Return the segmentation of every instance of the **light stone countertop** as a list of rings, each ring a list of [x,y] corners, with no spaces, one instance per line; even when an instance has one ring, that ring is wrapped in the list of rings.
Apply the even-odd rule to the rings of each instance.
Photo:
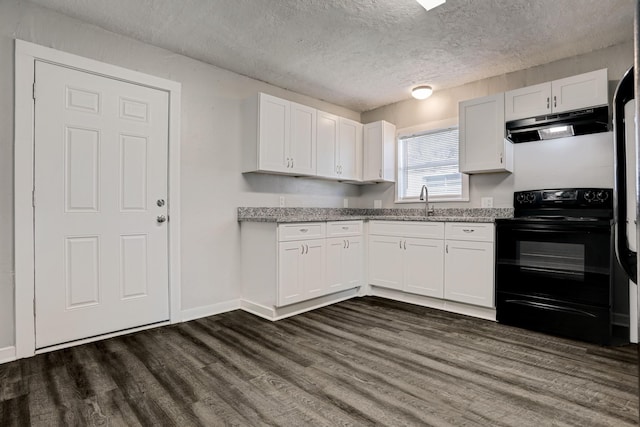
[[[424,216],[424,209],[417,208],[399,209],[369,209],[347,208],[284,208],[262,207],[239,207],[237,213],[239,222],[268,222],[283,223],[364,220],[410,221],[447,222],[467,222],[488,223],[495,222],[495,218],[509,218],[513,216],[513,208],[435,208],[433,216]]]

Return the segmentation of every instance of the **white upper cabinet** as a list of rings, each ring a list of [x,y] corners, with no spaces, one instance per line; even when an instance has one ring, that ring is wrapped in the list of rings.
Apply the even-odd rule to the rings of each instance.
[[[459,142],[460,172],[466,173],[513,172],[513,150],[512,143],[505,139],[505,132],[504,93],[459,102]]]
[[[363,126],[361,123],[341,117],[339,124],[339,156],[338,160],[339,178],[345,180],[358,181],[362,181],[362,154]]]
[[[363,181],[368,182],[395,182],[395,175],[396,133],[396,126],[386,121],[378,121],[364,125],[364,139],[363,148],[364,154],[363,177]]]
[[[291,159],[291,169],[293,173],[298,173],[306,175],[316,175],[316,135],[317,113],[316,109],[292,102],[291,105],[291,132],[289,150],[289,155]]]
[[[257,99],[249,99],[245,107],[247,111],[247,128],[250,132],[245,141],[244,164],[244,172],[267,172],[300,175],[316,175],[316,110],[312,108],[259,92]]]
[[[554,113],[559,113],[596,106],[608,104],[608,85],[607,68],[595,71],[510,91],[505,93],[505,120],[508,121]]]
[[[362,124],[355,121],[324,112],[318,110],[317,129],[317,176],[348,181],[361,181],[362,145]]]
[[[322,177],[333,178],[338,178],[337,168],[338,148],[339,117],[335,115],[318,110],[317,117],[317,175]]]

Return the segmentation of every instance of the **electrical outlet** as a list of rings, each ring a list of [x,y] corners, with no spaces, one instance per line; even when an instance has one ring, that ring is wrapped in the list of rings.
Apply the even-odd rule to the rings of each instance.
[[[492,208],[493,206],[493,197],[482,197],[481,200],[481,207],[484,208]]]
[[[284,196],[280,196],[279,199],[279,207],[285,207],[285,198]]]
[[[374,208],[378,209],[382,207],[382,201],[380,200],[374,200]]]
[[[343,201],[343,206],[344,208],[348,208],[348,205],[349,203],[347,198],[344,198]]]

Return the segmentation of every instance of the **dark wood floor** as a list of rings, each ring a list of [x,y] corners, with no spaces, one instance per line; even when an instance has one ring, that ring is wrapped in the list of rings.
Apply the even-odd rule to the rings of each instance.
[[[239,311],[80,346],[0,365],[0,426],[53,425],[204,425],[211,426],[232,425],[335,426],[339,425],[594,426],[636,425],[638,411],[637,358],[635,346],[605,348],[530,332],[485,321],[370,297],[355,299],[274,323]]]

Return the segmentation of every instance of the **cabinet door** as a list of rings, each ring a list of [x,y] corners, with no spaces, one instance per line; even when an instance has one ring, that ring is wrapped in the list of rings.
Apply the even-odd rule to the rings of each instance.
[[[279,243],[278,263],[278,306],[283,306],[297,302],[305,299],[303,284],[301,279],[302,273],[302,257],[305,250],[303,241],[293,241],[291,242],[283,242]]]
[[[449,240],[445,241],[445,282],[444,295],[445,299],[486,307],[494,308],[494,243],[486,242],[456,241]]]
[[[302,273],[301,280],[303,283],[303,299],[309,299],[318,297],[326,294],[327,288],[325,278],[325,239],[319,239],[317,240],[304,241],[304,253],[301,257],[302,263]]]
[[[346,238],[337,238],[328,238],[326,242],[326,276],[327,286],[330,292],[341,290],[344,284],[343,269],[344,271],[343,260],[344,256],[343,251],[345,251],[347,244]]]
[[[504,108],[504,93],[466,101],[459,102],[460,172],[467,173],[494,172],[507,170],[505,156],[505,131]]]
[[[360,286],[362,285],[363,261],[363,257],[364,253],[363,248],[363,239],[360,235],[356,237],[347,237],[347,248],[343,252],[343,261],[342,265],[343,279],[343,285],[342,289],[349,289]]]
[[[400,290],[402,290],[403,262],[403,255],[404,251],[401,245],[404,240],[401,237],[370,235],[369,240],[369,283],[373,285]]]
[[[404,267],[404,291],[437,298],[443,298],[444,272],[444,240],[406,238],[406,245]]]
[[[364,137],[363,146],[364,156],[363,181],[381,181],[383,177],[383,143],[382,120],[364,125]]]
[[[308,175],[316,175],[316,110],[310,107],[295,103],[291,103],[291,129],[289,151],[291,162],[290,172]]]
[[[506,92],[505,95],[505,121],[509,121],[518,119],[534,117],[551,113],[551,86],[550,82],[540,84],[526,87]]]
[[[317,175],[322,177],[337,178],[338,174],[337,170],[338,152],[339,117],[322,111],[317,111],[317,148],[316,153]]]
[[[607,69],[603,69],[558,80],[552,82],[552,108],[555,113],[568,111],[595,106],[606,105],[608,102],[608,90]]]
[[[260,93],[259,106],[259,170],[282,172],[290,172],[289,166],[290,162],[288,150],[290,135],[290,102],[265,94]]]
[[[340,118],[339,123],[339,151],[338,155],[339,161],[338,177],[342,179],[361,181],[361,169],[360,165],[361,161],[362,145],[362,124],[345,118]]]

